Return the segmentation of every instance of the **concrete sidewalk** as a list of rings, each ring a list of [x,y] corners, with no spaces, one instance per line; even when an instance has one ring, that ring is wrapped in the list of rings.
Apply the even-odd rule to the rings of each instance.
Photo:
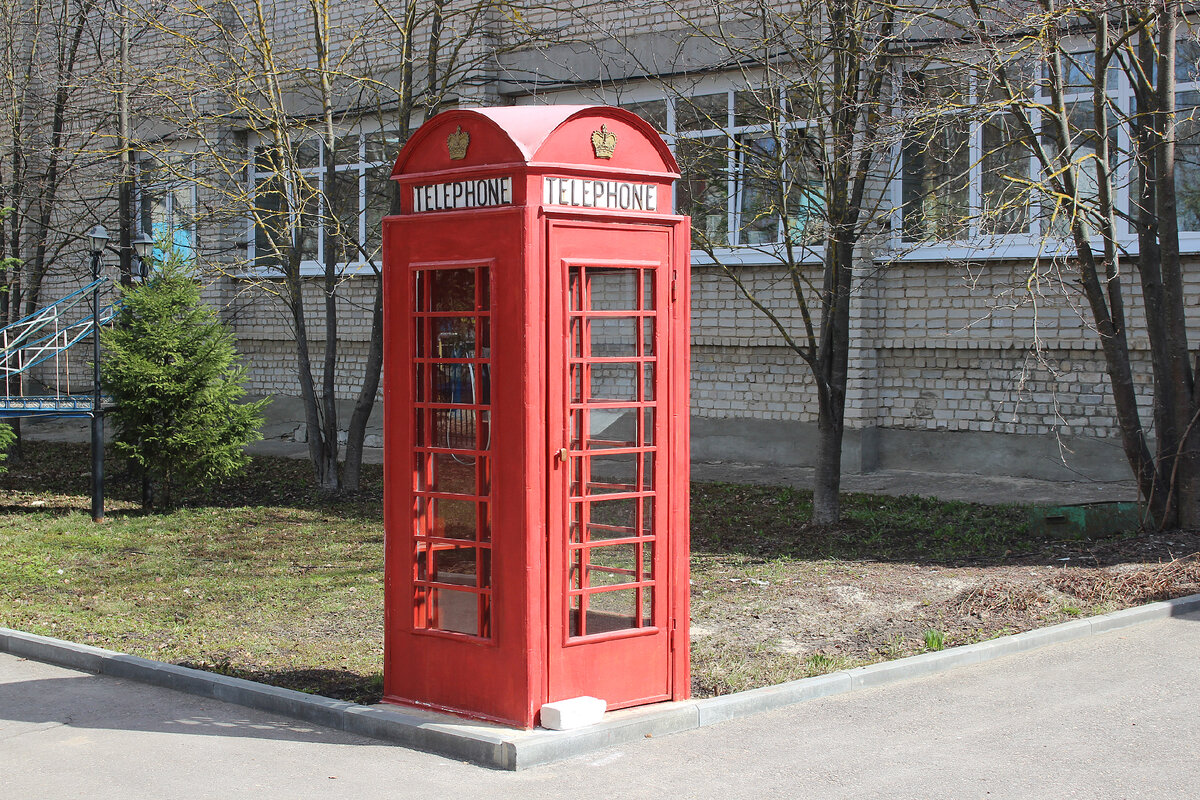
[[[884,688],[855,692],[663,738],[648,739],[578,759],[516,773],[495,772],[189,695],[0,655],[0,798],[27,798],[386,798],[466,797],[477,798],[855,798],[1200,798],[1200,614],[1192,613]]]

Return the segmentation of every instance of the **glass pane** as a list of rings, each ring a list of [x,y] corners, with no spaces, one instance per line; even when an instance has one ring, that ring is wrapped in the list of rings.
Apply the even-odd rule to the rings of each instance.
[[[474,587],[475,583],[477,554],[476,548],[472,547],[437,548],[433,553],[435,569],[432,580],[439,583],[455,584]]]
[[[254,147],[254,167],[256,172],[272,172],[276,170],[277,163],[280,159],[278,153],[272,145],[265,144]]]
[[[568,285],[569,307],[572,311],[577,311],[582,310],[583,297],[582,274],[581,268],[577,267],[570,267],[568,273]]]
[[[1200,109],[1200,92],[1184,92],[1177,95],[1177,143],[1175,173],[1179,229],[1183,231],[1200,231]]]
[[[638,292],[637,282],[638,270],[631,269],[590,268],[587,273],[589,284],[589,309],[594,310],[637,310]]]
[[[633,544],[619,544],[592,548],[589,553],[587,569],[588,575],[588,585],[592,587],[618,585],[636,582],[639,578],[639,570],[636,556],[637,546]]]
[[[301,210],[298,250],[302,261],[314,261],[319,260],[318,237],[321,227],[320,212],[320,194],[313,190],[307,197]],[[302,188],[307,191],[309,187]]]
[[[638,499],[634,498],[607,500],[598,499],[588,503],[588,535],[590,540],[624,538],[637,535],[637,522],[636,515]]]
[[[585,550],[574,550],[569,555],[569,585],[571,589],[578,590],[582,587],[582,576],[584,567],[583,563],[585,555]]]
[[[655,385],[655,364],[643,364],[643,374],[642,395],[638,400],[645,402],[652,401],[656,398]]]
[[[430,311],[458,311],[475,309],[475,269],[458,269],[430,270]]]
[[[651,101],[623,103],[619,106],[636,114],[660,132],[664,134],[667,130],[667,109],[665,100],[651,100]]]
[[[473,593],[457,591],[435,587],[432,591],[433,598],[432,629],[475,635],[479,633],[478,605],[477,596]]]
[[[589,320],[590,349],[587,355],[591,357],[626,357],[637,356],[637,338],[640,321],[638,317],[604,317]]]
[[[681,138],[676,141],[676,150],[682,176],[676,187],[676,196],[679,213],[692,216],[693,243],[699,247],[701,242],[716,246],[728,244],[728,140],[723,135],[699,138]]]
[[[630,589],[594,593],[588,595],[588,606],[585,625],[587,634],[592,635],[637,627],[637,591]]]
[[[258,267],[281,266],[281,249],[285,247],[288,228],[285,199],[280,181],[273,179],[256,183],[254,200],[255,208],[254,216],[255,262]]]
[[[740,219],[738,244],[758,245],[777,242],[779,229],[779,205],[776,199],[782,197],[784,189],[783,165],[777,155],[776,141],[768,136],[758,137],[745,135],[737,137],[737,155],[739,166],[738,202]]]
[[[906,136],[903,147],[902,195],[904,204],[902,214],[904,239],[908,241],[930,239],[941,240],[961,238],[966,235],[969,212],[970,124],[966,117],[948,116],[923,134]]]
[[[305,139],[305,140],[295,145],[295,153],[296,167],[300,169],[318,168],[320,165],[321,139],[314,137]]]
[[[585,442],[586,448],[592,450],[619,447],[636,447],[637,432],[636,427],[639,409],[633,408],[593,408],[586,411],[587,437]]]
[[[433,366],[434,392],[434,402],[451,404],[478,405],[484,399],[480,393],[481,385],[477,378],[480,371],[477,364],[438,364]],[[454,426],[453,430],[469,435],[472,431],[464,429],[460,426],[474,420],[466,418],[445,419],[446,426]],[[457,444],[444,446],[462,447],[473,450],[473,436],[468,440],[456,440]]]
[[[570,357],[578,358],[582,356],[582,337],[583,321],[578,317],[572,317],[569,324],[569,353]]]
[[[1066,157],[1070,163],[1079,199],[1083,205],[1095,204],[1099,196],[1099,182],[1101,178],[1097,156],[1101,136],[1107,134],[1109,181],[1115,195],[1117,184],[1114,176],[1120,157],[1117,138],[1118,123],[1114,114],[1108,111],[1098,125],[1093,104],[1089,99],[1067,104],[1068,122],[1073,138],[1071,143],[1074,148]],[[1053,236],[1068,237],[1071,229],[1070,208],[1067,204],[1057,205],[1052,200],[1045,203],[1043,213],[1047,218],[1047,229]],[[1046,146],[1061,153],[1062,149],[1052,128],[1048,126],[1043,133]],[[1090,232],[1090,228],[1085,220],[1084,227]],[[1102,133],[1098,128],[1106,128]]]
[[[1029,151],[1013,116],[1005,114],[994,117],[983,124],[983,145],[981,193],[982,215],[980,223],[981,232],[985,234],[1007,234],[1027,231],[1029,227],[1028,198],[1027,190],[1019,183],[1019,179],[1028,180],[1030,160]]]
[[[788,221],[787,234],[794,243],[805,245],[816,244],[823,240],[825,211],[823,163],[820,142],[806,131],[794,129],[787,132],[784,165],[784,182],[786,194]]]
[[[476,516],[476,504],[472,501],[431,498],[433,517],[430,535],[440,538],[471,540],[475,539],[477,521]]]
[[[579,502],[571,502],[569,506],[569,541],[573,543],[580,543],[584,541],[584,531],[583,522],[584,504]],[[573,489],[570,496],[574,497],[579,494]]]
[[[642,456],[637,453],[623,453],[591,458],[591,480],[588,486],[589,494],[637,492],[642,488],[637,469]]]
[[[425,409],[418,408],[414,410],[414,442],[417,447],[428,446],[428,433],[425,423],[427,418]]]
[[[359,134],[349,134],[342,136],[336,137],[334,141],[334,151],[333,156],[335,164],[339,165],[352,164],[356,164],[360,162],[359,147]]]
[[[648,356],[652,356],[655,354],[654,343],[654,318],[650,317],[645,317],[642,322],[643,331],[642,332],[642,350],[641,355]]]
[[[1093,88],[1096,72],[1094,51],[1064,54],[1064,88],[1067,93],[1090,93]],[[1110,63],[1106,80],[1108,90],[1117,88],[1118,69]]]
[[[382,219],[391,212],[393,182],[389,179],[390,165],[373,168],[366,170],[365,193],[366,204],[365,217],[366,232],[364,245],[366,252],[365,259],[378,261],[381,257],[382,237]]]
[[[433,473],[428,483],[429,491],[454,494],[476,495],[476,457],[456,454],[434,453],[432,457]]]
[[[639,367],[637,363],[592,363],[588,371],[589,377],[589,401],[637,401],[638,386],[637,381]]]
[[[476,431],[479,421],[479,411],[456,408],[441,408],[431,410],[430,414],[433,418],[433,439],[429,445],[433,447],[445,447],[449,450],[475,450],[476,442]],[[447,368],[443,365],[438,365],[437,370]],[[437,402],[449,402],[439,397]]]
[[[653,562],[654,542],[644,542],[642,545],[643,554],[642,555],[642,573],[641,580],[646,581],[653,580],[654,576]]]
[[[402,137],[398,131],[391,130],[368,133],[364,137],[366,162],[386,162],[389,171],[392,164],[395,160],[402,144]]]
[[[725,129],[728,125],[728,92],[717,93],[681,98],[676,101],[676,132],[690,132]]]
[[[570,598],[569,613],[569,636],[574,637],[582,635],[581,624],[581,608],[582,598],[579,596],[574,596]]]
[[[324,251],[324,258],[338,263],[357,261],[360,255],[358,250],[360,209],[360,193],[359,176],[357,171],[344,171],[336,173],[333,189],[326,198],[330,205],[330,218],[326,220]]]
[[[778,114],[778,100],[774,95],[774,90],[769,87],[750,90],[743,90],[734,92],[734,126],[762,125],[768,124],[773,113]]]

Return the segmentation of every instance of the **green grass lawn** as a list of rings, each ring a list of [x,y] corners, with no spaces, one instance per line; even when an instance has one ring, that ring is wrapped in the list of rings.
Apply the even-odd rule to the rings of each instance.
[[[244,476],[190,497],[174,512],[144,514],[135,501],[141,490],[110,460],[108,518],[102,525],[90,521],[87,446],[27,442],[25,459],[0,478],[0,625],[361,702],[377,701],[381,690],[383,582],[382,478],[379,468],[366,467],[364,491],[354,496],[326,496],[312,487],[306,461],[257,458]],[[960,580],[957,571],[1025,563],[1051,569],[1058,544],[1030,540],[1021,509],[863,495],[845,497],[845,524],[829,530],[809,527],[810,494],[797,489],[697,483],[692,492],[693,663],[698,693],[731,691],[920,651],[923,627],[903,643],[891,627],[883,644],[865,638],[862,647],[788,646],[787,641],[824,636],[822,625],[848,641],[866,636],[856,619],[822,616],[833,601],[823,596],[829,586],[913,595],[912,576],[931,564],[944,580]],[[935,610],[911,623],[946,631],[950,646],[975,633],[946,626],[950,615]],[[1088,605],[1058,603],[1059,614],[1095,613]],[[723,625],[719,636],[700,636],[700,628]],[[1096,543],[1075,543],[1073,552]]]

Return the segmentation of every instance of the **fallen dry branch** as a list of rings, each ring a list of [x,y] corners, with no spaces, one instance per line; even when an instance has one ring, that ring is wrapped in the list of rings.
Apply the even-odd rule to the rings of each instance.
[[[1168,599],[1200,590],[1200,553],[1164,563],[1123,570],[1110,568],[1094,570],[1069,570],[1050,579],[1049,584],[1058,590],[1089,603],[1119,602],[1131,605]]]

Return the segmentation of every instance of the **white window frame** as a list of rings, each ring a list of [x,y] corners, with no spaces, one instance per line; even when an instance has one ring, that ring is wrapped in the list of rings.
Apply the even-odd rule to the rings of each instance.
[[[357,156],[354,162],[339,163],[334,167],[337,173],[357,173],[358,203],[356,245],[367,242],[368,194],[368,173],[375,169],[390,169],[398,152],[384,153],[385,159],[367,161],[367,138],[377,134],[399,136],[397,128],[385,124],[363,124],[337,134],[340,138],[352,136],[357,138]],[[325,149],[323,141],[315,131],[308,135],[297,134],[294,141],[298,146],[301,141],[317,143],[317,160],[315,165],[297,171],[313,183],[319,191],[319,209],[323,209],[325,198]],[[252,214],[247,216],[246,226],[248,277],[279,277],[280,268],[258,264],[256,242],[257,223]],[[255,201],[258,183],[274,173],[259,170],[255,156],[257,149],[266,141],[256,136],[249,136],[247,144],[247,177],[246,186],[251,202]],[[316,277],[325,273],[324,251],[326,238],[323,231],[324,213],[318,215],[316,231],[316,258],[302,260],[300,267],[301,277]],[[339,275],[346,276],[359,274],[374,277],[375,272],[359,247],[355,246],[352,259],[338,262],[335,267]],[[290,214],[300,214],[300,210],[289,204]],[[376,261],[376,267],[381,267],[381,252]]]
[[[1042,228],[1046,218],[1035,193],[1029,200],[1029,232],[998,235],[980,235],[977,230],[981,209],[982,173],[982,120],[973,120],[970,133],[971,169],[969,186],[971,235],[964,239],[937,241],[906,241],[903,237],[903,164],[889,187],[893,211],[891,253],[876,260],[922,261],[1027,259],[1041,256],[1074,254],[1074,245],[1068,241],[1058,241],[1044,234]],[[1116,145],[1118,149],[1114,178],[1116,193],[1114,204],[1117,209],[1130,209],[1133,174],[1130,152],[1130,130],[1119,118],[1116,127]],[[1108,90],[1110,98],[1125,116],[1132,113],[1134,100],[1132,88],[1123,70],[1114,65],[1115,86]],[[1123,216],[1116,219],[1117,244],[1125,254],[1136,255],[1138,247],[1136,234]],[[1181,229],[1179,233],[1181,253],[1186,254],[1200,253],[1200,229],[1192,231]],[[1068,40],[1064,49],[1075,54],[1088,56],[1090,43],[1085,36]],[[1176,97],[1188,91],[1200,94],[1200,69],[1193,80],[1177,80]],[[1065,95],[1065,102],[1092,100],[1090,89]],[[903,157],[902,146],[897,144],[892,153],[898,164]],[[1036,103],[1049,103],[1049,97],[1040,91],[1034,97]],[[978,92],[978,76],[970,76],[973,98]],[[1034,130],[1040,130],[1040,117],[1033,113]],[[1036,160],[1030,155],[1030,170],[1037,169]],[[1095,244],[1100,248],[1102,244],[1097,237]]]

